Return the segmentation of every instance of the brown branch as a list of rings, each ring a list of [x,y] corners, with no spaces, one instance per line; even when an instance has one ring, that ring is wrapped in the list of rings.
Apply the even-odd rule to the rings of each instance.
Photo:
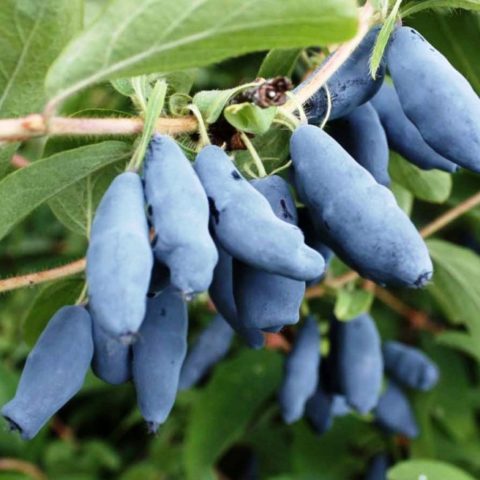
[[[364,7],[360,8],[359,25],[357,34],[350,40],[340,45],[320,69],[305,82],[295,93],[295,98],[289,101],[285,106],[285,110],[292,112],[298,109],[298,105],[306,103],[334,74],[349,57],[357,47],[368,32],[375,10],[368,0]]]
[[[0,280],[0,293],[46,282],[74,275],[83,271],[86,266],[86,262],[85,257],[81,259],[63,266],[47,270],[6,279]]]
[[[15,119],[0,119],[0,141],[20,141],[35,137],[47,135],[52,136],[64,135],[73,136],[86,135],[90,136],[123,135],[128,136],[141,133],[143,129],[143,121],[140,117],[124,118],[83,118],[53,117],[47,121],[41,114],[33,114],[26,117]],[[155,130],[160,133],[175,135],[197,131],[197,120],[192,116],[177,118],[162,118],[158,119]]]
[[[48,478],[37,466],[33,464],[19,459],[5,457],[0,459],[0,471],[8,471],[19,472],[27,475],[31,477],[36,480],[48,480]]]
[[[421,229],[420,232],[423,238],[427,238],[440,230],[462,215],[480,204],[480,192],[479,192],[460,203],[453,208],[449,210],[444,214],[440,216],[430,223]]]
[[[376,298],[401,316],[407,319],[412,329],[430,332],[436,334],[442,332],[444,327],[433,322],[425,312],[412,308],[387,290],[379,286],[375,285],[373,292]]]

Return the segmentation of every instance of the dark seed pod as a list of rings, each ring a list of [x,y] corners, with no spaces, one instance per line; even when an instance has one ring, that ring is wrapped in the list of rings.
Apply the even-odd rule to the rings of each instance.
[[[370,58],[381,26],[373,28],[343,65],[334,73],[327,83],[331,101],[331,108],[329,119],[334,120],[342,117],[350,113],[357,107],[367,102],[377,93],[383,82],[386,68],[383,60],[374,80],[370,73]],[[328,97],[326,89],[322,87],[311,98],[306,105],[306,112],[309,122],[317,125],[326,120],[328,109]],[[319,69],[323,68],[323,64],[296,89],[301,89],[304,85],[309,83],[311,77],[315,75]]]
[[[422,169],[427,170],[436,168],[448,172],[453,172],[457,171],[459,167],[454,163],[440,155],[427,144],[416,127],[405,114],[403,110],[394,87],[386,84],[384,84],[375,97],[372,98],[371,103],[377,112],[384,128],[387,136],[389,147],[394,151],[398,153],[408,161]]]
[[[181,367],[185,358],[187,347],[187,339],[188,317],[186,305],[178,291],[170,287],[154,298],[148,299],[146,316],[139,333],[139,338],[133,346],[133,355],[132,372],[140,410],[151,432],[156,432],[158,428],[167,418],[173,406],[178,388]]]
[[[438,381],[439,377],[439,371],[437,366],[422,352],[418,349],[395,341],[384,342],[383,349],[383,353],[385,370],[390,377],[402,385],[412,388],[424,391],[432,389]]]
[[[392,193],[386,188],[378,184],[366,170],[355,162],[345,150],[326,133],[314,126],[301,126],[294,133],[291,140],[291,155],[295,170],[295,180],[300,197],[307,205],[316,229],[325,243],[343,260],[363,276],[381,284],[397,286],[422,287],[432,278],[433,268],[426,245],[408,217],[398,206]]]
[[[385,186],[390,186],[390,179],[388,171],[389,155],[389,149],[386,135],[377,113],[370,103],[366,103],[354,109],[351,113],[332,123],[329,132],[336,141],[362,166],[369,171],[378,183]]]
[[[112,336],[132,339],[142,323],[145,313],[145,301],[148,290],[153,261],[153,257],[150,245],[148,227],[144,212],[144,197],[141,179],[136,173],[126,172],[116,177],[105,194],[96,212],[91,231],[90,243],[87,254],[87,275],[90,312],[99,326]]]
[[[83,384],[85,376],[89,368],[93,353],[92,326],[91,318],[85,308],[78,306],[68,306],[60,309],[50,320],[28,357],[14,398],[3,407],[1,412],[9,424],[11,429],[18,431],[23,439],[32,439],[54,414],[62,407],[79,391]]]
[[[407,398],[400,388],[392,381],[390,381],[387,389],[381,396],[374,413],[376,421],[382,428],[388,432],[396,434],[401,434],[409,438],[416,438],[419,434],[419,429],[409,402]]]
[[[211,225],[217,240],[228,253],[238,260],[265,271],[304,281],[320,275],[324,268],[322,259],[318,253],[305,245],[303,235],[298,228],[277,218],[265,197],[246,181],[223,150],[214,146],[208,146],[203,149],[197,157],[195,164],[195,168],[209,197],[212,221]]]
[[[266,329],[282,325],[295,324],[299,319],[299,311],[305,292],[305,282],[274,274],[265,271],[248,265],[239,261],[234,261],[234,295],[240,324],[248,328]],[[297,224],[297,215],[294,201],[290,194],[287,183],[281,178],[277,176],[272,176],[252,181],[252,185],[268,200],[276,216],[284,221],[293,225]]]
[[[320,360],[320,335],[316,320],[312,317],[307,317],[303,325],[299,330],[291,351],[286,358],[282,385],[279,394],[279,399],[282,415],[285,422],[290,424],[298,420],[303,416],[306,404],[308,400],[315,392],[318,381],[318,375]]]
[[[212,321],[208,326],[199,336],[190,350],[182,366],[179,385],[180,390],[189,389],[195,385],[209,372],[211,368],[223,358],[227,353],[232,342],[234,332],[232,329],[221,315],[216,315]]]
[[[447,59],[423,38],[420,34],[410,27],[400,27],[393,33],[387,55],[388,67],[405,114],[416,126],[427,143],[442,156],[461,166],[476,172],[480,172],[480,158],[478,154],[480,150],[480,99],[466,79],[449,63]]]
[[[383,363],[380,339],[375,323],[368,314],[363,314],[350,321],[346,322],[332,320],[331,345],[332,363],[340,393],[344,395],[349,405],[362,414],[368,413],[377,405],[381,390],[383,375]]]
[[[146,201],[151,212],[152,223],[155,231],[155,240],[153,248],[157,259],[169,267],[171,284],[186,295],[190,295],[207,290],[211,282],[214,268],[218,260],[218,254],[208,229],[209,211],[208,201],[201,184],[190,163],[176,142],[167,135],[155,135],[151,140],[145,160],[144,172]]]

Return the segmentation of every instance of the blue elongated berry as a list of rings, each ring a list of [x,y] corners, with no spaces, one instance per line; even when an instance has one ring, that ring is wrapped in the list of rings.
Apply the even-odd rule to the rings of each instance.
[[[306,418],[313,429],[320,436],[330,429],[333,423],[332,406],[332,395],[326,392],[320,384],[319,384],[313,396],[307,401],[305,412]]]
[[[365,480],[387,480],[387,472],[389,468],[389,460],[386,454],[378,454],[373,457],[369,463],[368,469],[366,475]]]
[[[324,277],[334,255],[333,251],[323,242],[322,242],[317,233],[313,224],[310,213],[307,208],[302,208],[298,210],[298,223],[304,235],[306,244],[315,250],[321,255],[325,262],[325,271],[323,274],[316,278],[307,282],[307,286],[318,284]]]
[[[422,352],[416,348],[394,341],[389,341],[384,343],[383,348],[383,353],[385,370],[389,376],[397,382],[405,386],[424,391],[432,389],[438,381],[439,377],[439,371],[437,366]]]
[[[334,394],[332,398],[331,412],[333,417],[340,417],[345,416],[353,412],[347,401],[343,395]]]
[[[185,294],[189,295],[207,290],[211,282],[214,268],[218,260],[218,254],[208,229],[209,221],[209,207],[207,198],[200,182],[187,158],[174,140],[165,135],[155,135],[150,142],[144,165],[145,193],[149,213],[155,232],[153,246],[156,257],[170,268],[170,282]]]
[[[295,179],[299,195],[309,208],[316,229],[325,243],[334,250],[339,257],[365,277],[381,284],[397,286],[422,287],[432,278],[433,268],[426,245],[408,217],[398,206],[392,193],[386,188],[376,183],[373,177],[362,167],[355,162],[345,150],[327,134],[316,126],[300,126],[294,133],[291,140],[291,154],[295,170]]]
[[[212,221],[211,225],[217,240],[228,253],[238,260],[260,269],[299,280],[306,280],[314,278],[323,272],[323,263],[319,254],[304,244],[304,239],[300,229],[277,218],[266,198],[247,181],[243,177],[223,150],[215,146],[208,146],[203,149],[197,157],[195,164],[195,169],[209,198]]]
[[[109,336],[93,319],[93,331],[94,353],[92,363],[92,369],[97,377],[110,384],[116,385],[127,382],[131,377],[131,345],[125,343],[115,337]]]
[[[379,116],[387,136],[389,147],[394,151],[398,153],[408,161],[424,170],[437,169],[443,170],[447,172],[454,172],[459,169],[456,164],[443,157],[427,144],[417,128],[406,115],[403,110],[399,99],[394,87],[386,84],[384,84],[377,94],[371,99],[371,103],[377,112]]]
[[[375,323],[368,314],[363,314],[348,322],[343,322],[336,320],[332,321],[331,347],[333,368],[336,375],[336,380],[340,393],[344,395],[349,405],[359,412],[364,414],[372,410],[377,404],[381,391],[383,375],[383,363],[380,339]]]
[[[480,99],[468,82],[448,61],[444,56],[430,45],[420,34],[410,27],[400,27],[392,35],[387,55],[388,67],[405,114],[414,123],[427,143],[440,154],[455,163],[476,172],[480,172],[480,158],[478,154],[480,150]]]
[[[240,323],[237,312],[233,291],[233,259],[217,242],[217,248],[219,255],[219,260],[214,270],[213,280],[209,289],[209,294],[214,304],[218,311],[225,319],[235,332],[241,336],[251,348],[259,349],[263,347],[265,341],[262,332],[256,328],[248,329]]]
[[[18,385],[15,397],[4,406],[1,412],[8,422],[11,428],[18,431],[23,439],[32,439],[52,416],[62,407],[79,391],[83,384],[85,376],[89,368],[93,353],[92,326],[91,318],[85,308],[78,306],[68,306],[60,309],[50,320],[28,357]]]
[[[201,333],[188,353],[182,367],[180,376],[179,387],[180,390],[189,389],[198,383],[210,370],[213,366],[217,363],[227,354],[232,342],[234,331],[225,320],[222,316],[217,314],[205,330]]]
[[[234,296],[240,323],[248,328],[266,329],[280,325],[285,325],[297,323],[299,319],[299,311],[305,292],[305,282],[270,273],[239,261],[234,261]],[[250,182],[267,199],[276,216],[289,224],[296,225],[297,221],[297,215],[294,201],[289,191],[288,185],[281,177],[271,176]]]
[[[329,119],[334,120],[342,117],[350,113],[357,107],[365,103],[374,96],[383,83],[386,66],[383,60],[374,80],[370,73],[370,59],[380,27],[374,27],[366,36],[350,57],[332,76],[327,83],[331,101],[331,108]],[[326,89],[322,87],[311,98],[306,105],[306,111],[309,122],[317,125],[326,119],[328,112],[328,106],[329,102]],[[296,89],[302,89],[318,71],[322,65]]]
[[[141,179],[136,173],[126,172],[116,177],[105,194],[96,212],[91,231],[90,243],[87,254],[87,275],[90,312],[99,326],[112,336],[130,338],[139,329],[144,317],[146,305],[145,300],[148,289],[153,262],[147,223],[144,212],[144,197]]]
[[[307,317],[303,325],[299,330],[291,352],[287,356],[284,369],[284,376],[279,395],[280,406],[283,418],[286,423],[292,423],[302,417],[308,400],[314,393],[316,389],[318,381],[318,375],[320,360],[320,333],[316,322],[313,317]]]
[[[181,368],[186,355],[188,319],[187,308],[179,292],[171,286],[156,297],[148,299],[146,316],[139,332],[139,337],[133,346],[133,355],[132,370],[139,408],[151,432],[156,432],[160,424],[164,422],[172,409],[177,391]]]
[[[333,123],[329,131],[333,138],[361,165],[368,171],[369,171],[378,183],[387,186],[390,184],[390,178],[388,172],[389,152],[389,148],[386,135],[377,113],[371,104],[367,102],[353,110],[352,112]]]
[[[409,438],[416,438],[419,433],[419,429],[409,402],[407,398],[400,388],[391,380],[386,390],[381,396],[374,413],[376,421],[382,428],[388,432],[396,434],[401,434]]]

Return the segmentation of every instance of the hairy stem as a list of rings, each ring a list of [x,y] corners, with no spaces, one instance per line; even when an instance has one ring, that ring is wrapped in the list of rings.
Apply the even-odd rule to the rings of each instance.
[[[302,88],[298,89],[295,95],[295,101],[290,100],[284,107],[288,111],[293,112],[298,109],[298,104],[305,104],[319,89],[323,87],[326,83],[341,66],[350,56],[368,32],[370,27],[375,10],[368,1],[360,11],[359,26],[357,34],[350,40],[344,43],[339,47],[335,51],[318,71],[308,79],[310,80],[304,83]]]
[[[3,457],[5,458],[0,458],[0,471],[6,471],[17,472],[25,474],[36,480],[47,480],[47,476],[35,465],[29,462],[13,458]]]
[[[140,134],[143,130],[144,122],[140,117],[124,118],[81,118],[53,117],[47,122],[41,114],[34,114],[26,117],[15,119],[0,119],[0,140],[12,142],[26,140],[34,137],[47,135],[52,136],[66,135],[71,136],[91,136],[122,135],[127,136]],[[161,133],[175,135],[197,131],[198,125],[194,115],[180,118],[161,118],[156,122],[155,131]]]
[[[85,270],[86,264],[85,258],[81,259],[63,266],[38,272],[10,278],[2,280],[0,280],[0,293],[21,288],[59,279],[77,274]]]

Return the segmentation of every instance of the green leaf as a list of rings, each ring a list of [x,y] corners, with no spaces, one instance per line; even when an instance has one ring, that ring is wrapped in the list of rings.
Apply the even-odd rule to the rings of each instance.
[[[394,195],[398,205],[409,217],[412,211],[414,200],[412,193],[397,182],[393,181],[390,186],[391,191]]]
[[[89,236],[89,229],[97,207],[108,187],[115,177],[122,171],[123,163],[122,161],[107,166],[79,181],[70,187],[63,190],[49,201],[49,205],[56,217],[68,228],[74,232],[87,237]]]
[[[400,6],[403,0],[396,0],[393,7],[390,12],[379,33],[374,47],[370,61],[370,69],[372,77],[376,79],[376,74],[380,65],[386,48],[392,32],[393,32]]]
[[[51,95],[58,95],[63,98],[89,85],[108,79],[158,72],[167,72],[207,65],[231,57],[250,52],[278,48],[302,47],[312,45],[337,43],[352,37],[355,33],[357,26],[356,2],[352,0],[323,0],[319,3],[308,0],[283,0],[277,3],[270,0],[112,0],[97,20],[78,37],[69,44],[52,67],[47,78],[47,86]]]
[[[265,57],[259,69],[258,76],[264,78],[272,78],[278,76],[284,76],[291,77],[299,56],[302,50],[300,49],[272,49]]]
[[[209,384],[199,395],[194,405],[187,426],[184,455],[188,480],[204,480],[214,478],[212,468],[219,456],[236,440],[240,437],[258,409],[265,401],[278,388],[281,377],[281,359],[279,355],[270,351],[247,351],[243,350],[237,357],[218,366]]]
[[[449,198],[452,187],[452,180],[450,174],[437,170],[429,170],[431,171],[422,170],[407,161],[395,153],[391,153],[390,159],[389,170],[392,180],[399,184],[409,191],[416,197],[422,200],[432,203],[443,203]]]
[[[277,112],[277,107],[271,107],[263,109],[256,105],[249,103],[233,104],[225,108],[224,113],[225,119],[238,130],[257,135],[261,135],[267,132],[270,128]]]
[[[431,460],[410,460],[399,463],[388,471],[387,479],[390,480],[475,480],[473,477],[456,467],[443,462]]]
[[[453,331],[448,331],[437,335],[436,339],[439,344],[462,352],[470,356],[478,362],[480,362],[479,338],[473,336],[468,333]]]
[[[56,282],[48,285],[42,288],[35,297],[31,306],[23,322],[23,327],[24,339],[28,345],[33,346],[44,329],[51,317],[55,314],[57,310],[66,305],[74,304],[78,298],[82,290],[84,283],[83,279],[77,278]]]
[[[480,332],[480,318],[478,313],[480,309],[480,257],[470,250],[441,240],[428,240],[427,245],[435,265],[435,271],[432,283],[428,287],[428,288],[449,320],[454,324],[466,324],[474,332]]]
[[[198,92],[193,98],[193,104],[197,106],[204,120],[208,125],[216,122],[222,113],[225,107],[233,96],[234,96],[245,88],[241,85],[240,87],[224,90],[210,90]]]
[[[456,8],[476,11],[480,11],[480,3],[476,0],[429,0],[421,2],[417,0],[408,3],[402,8],[401,13],[402,17],[406,17],[427,9],[452,9]]]
[[[80,30],[83,20],[83,0],[2,0],[0,11],[0,97],[0,118],[17,117],[40,110],[45,100],[44,78],[50,65],[71,38]],[[4,176],[8,168],[8,162],[18,144],[0,152],[0,178]]]
[[[92,173],[108,165],[128,158],[131,148],[129,144],[117,141],[108,141],[62,152],[35,162],[29,166],[12,173],[0,182],[0,198],[2,198],[2,207],[0,211],[0,238],[4,237],[16,224],[41,204],[47,201],[66,188],[85,178]]]
[[[374,297],[373,293],[360,289],[351,290],[345,289],[341,289],[338,293],[335,304],[334,311],[336,318],[340,320],[347,321],[354,319],[361,314],[369,311],[371,307]]]

